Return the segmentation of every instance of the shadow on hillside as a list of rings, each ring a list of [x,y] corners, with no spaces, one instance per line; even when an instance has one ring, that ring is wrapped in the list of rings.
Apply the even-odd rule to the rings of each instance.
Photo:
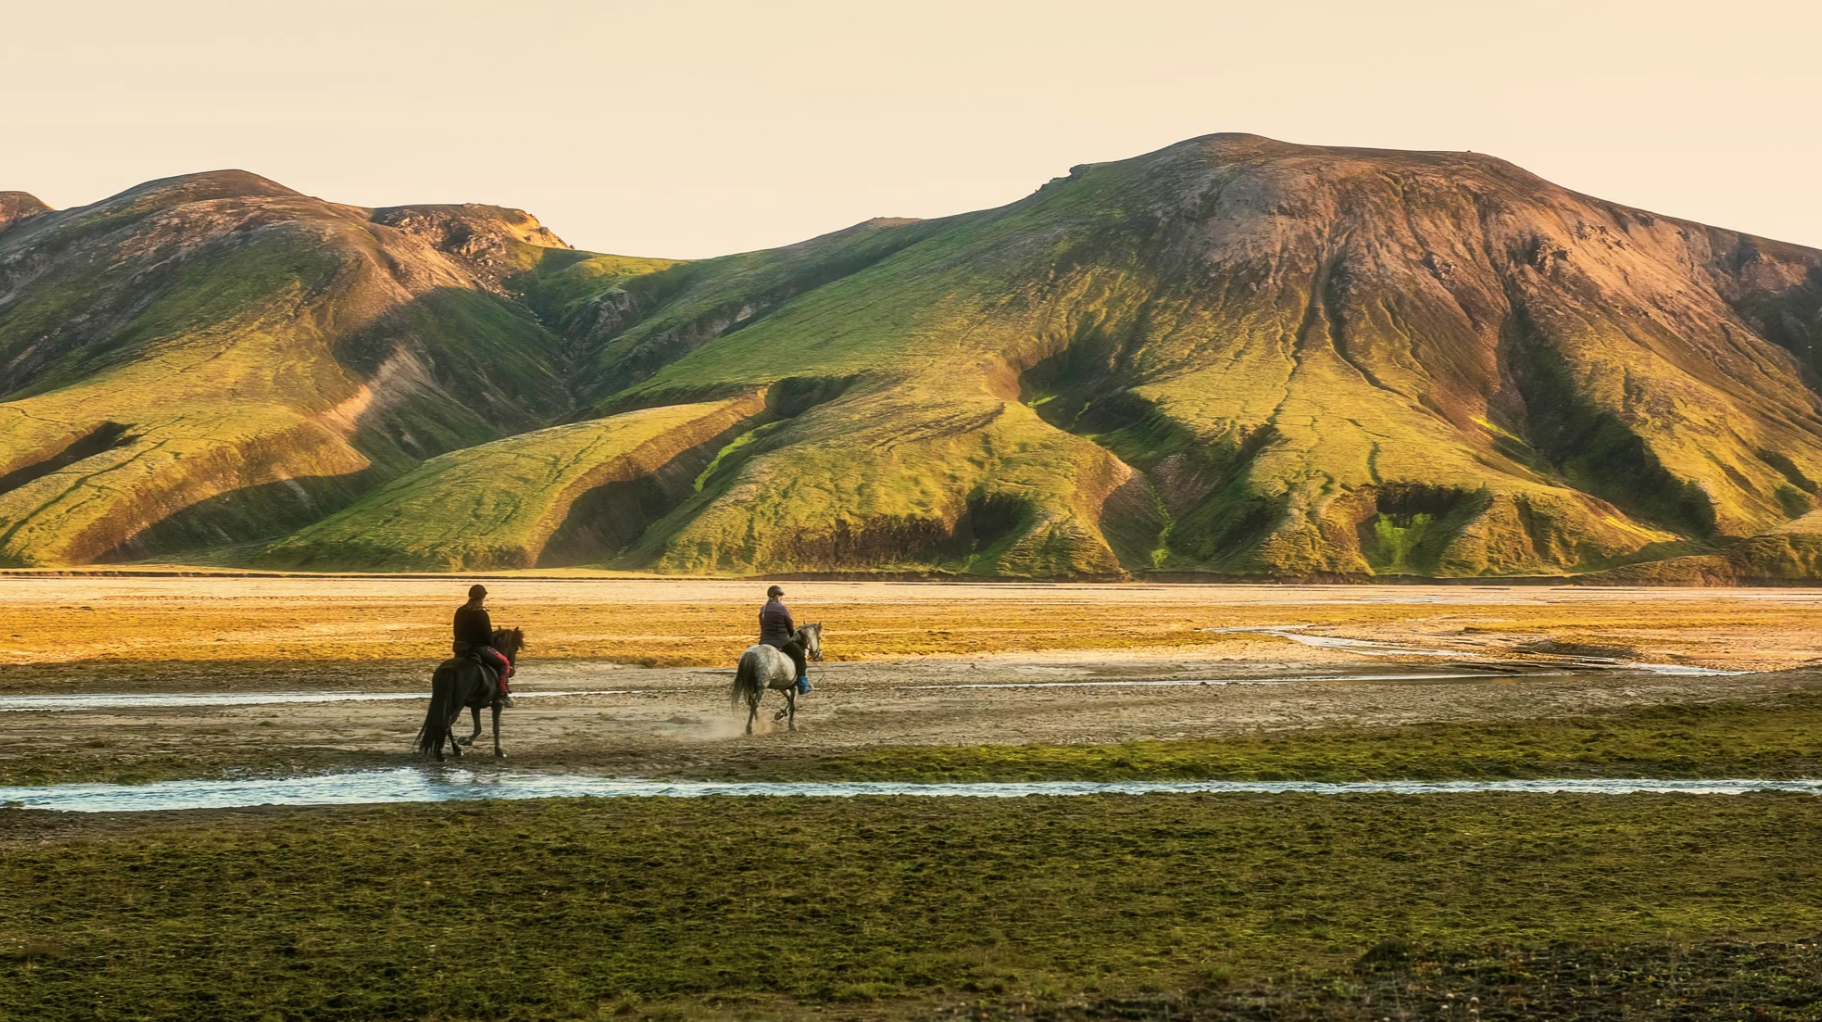
[[[136,437],[130,434],[128,426],[111,421],[103,423],[54,454],[16,469],[0,477],[0,494],[6,493],[70,466],[85,459],[132,442]]]
[[[752,458],[782,446],[786,441],[778,432],[786,423],[821,405],[838,399],[856,380],[852,377],[787,377],[768,385],[764,410],[703,443],[683,451],[656,471],[632,480],[610,482],[586,492],[573,502],[565,520],[549,538],[537,561],[537,567],[559,567],[612,562],[621,567],[642,566],[657,556],[665,541],[717,497]],[[675,404],[676,392],[666,392],[654,405]]]
[[[190,505],[149,526],[96,557],[94,563],[120,563],[161,557],[180,552],[275,540],[346,507],[387,476],[374,468],[344,475],[295,478],[228,491]]]

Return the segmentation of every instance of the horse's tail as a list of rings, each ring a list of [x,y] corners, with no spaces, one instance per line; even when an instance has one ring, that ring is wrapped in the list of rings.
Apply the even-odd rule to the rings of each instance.
[[[760,678],[759,657],[749,650],[740,657],[730,692],[730,701],[735,704],[754,701],[760,696],[762,691]]]
[[[425,720],[418,735],[417,746],[419,752],[426,755],[435,754],[450,735],[451,723],[463,704],[457,689],[457,671],[450,663],[438,667],[433,676],[431,697]]]

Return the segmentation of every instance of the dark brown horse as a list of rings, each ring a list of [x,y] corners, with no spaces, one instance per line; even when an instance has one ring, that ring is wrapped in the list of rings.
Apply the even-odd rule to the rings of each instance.
[[[447,740],[454,755],[462,756],[462,746],[470,745],[481,733],[480,709],[491,706],[494,755],[500,759],[505,756],[500,744],[499,727],[501,708],[499,682],[495,670],[467,656],[448,659],[437,668],[433,676],[431,702],[417,740],[418,752],[444,760],[443,745]],[[493,631],[490,645],[516,667],[516,658],[527,645],[523,631],[515,628]],[[473,732],[466,738],[456,738],[451,731],[463,708],[470,709],[473,719]]]

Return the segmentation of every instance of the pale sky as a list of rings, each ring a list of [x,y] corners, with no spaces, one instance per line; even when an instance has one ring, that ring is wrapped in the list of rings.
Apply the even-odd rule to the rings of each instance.
[[[876,216],[939,216],[1013,201],[1075,164],[1125,158],[1212,131],[1248,131],[1298,143],[1491,152],[1573,189],[1676,216],[1822,247],[1822,4],[1792,0],[1528,0],[1524,2],[1317,0],[1042,0],[706,0],[478,3],[471,0],[266,2],[12,0],[0,6],[0,189],[26,190],[59,207],[91,202],[151,178],[231,166],[251,170],[307,193],[362,206],[473,201],[525,208],[577,247],[636,255],[698,257],[789,243]]]

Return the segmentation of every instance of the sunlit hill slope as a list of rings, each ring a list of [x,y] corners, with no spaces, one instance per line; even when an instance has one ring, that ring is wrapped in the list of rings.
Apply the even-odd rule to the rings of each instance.
[[[1243,135],[1213,135],[1122,162],[1079,167],[1011,206],[932,221],[878,220],[782,249],[686,263],[574,252],[524,212],[485,206],[359,209],[310,198],[241,171],[157,181],[88,207],[52,212],[22,193],[0,193],[0,563],[42,565],[153,558],[293,568],[461,570],[587,564],[684,573],[895,573],[1053,577],[1328,577],[1576,574],[1647,582],[1815,578],[1822,541],[1822,408],[1815,377],[1822,326],[1822,253],[1576,195],[1489,156],[1301,147]]]

